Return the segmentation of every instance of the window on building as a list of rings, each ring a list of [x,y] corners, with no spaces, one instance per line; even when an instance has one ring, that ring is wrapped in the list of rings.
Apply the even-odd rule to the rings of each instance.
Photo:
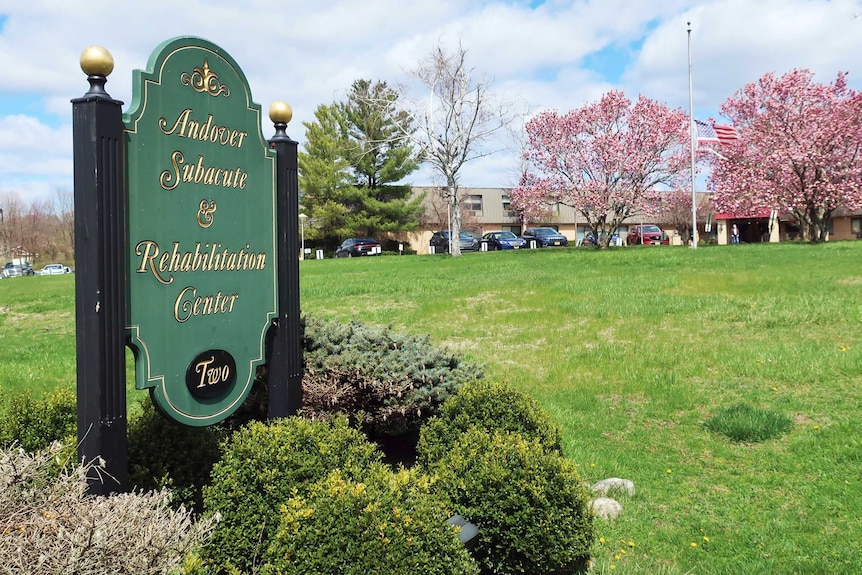
[[[515,218],[519,215],[517,210],[513,209],[509,195],[504,195],[501,197],[502,203],[502,207],[504,216],[511,218]]]
[[[857,236],[858,238],[862,238],[862,217],[857,217],[855,218],[851,218],[851,232]]]
[[[470,211],[476,212],[480,212],[483,210],[482,205],[482,195],[466,195],[462,202],[463,209]]]

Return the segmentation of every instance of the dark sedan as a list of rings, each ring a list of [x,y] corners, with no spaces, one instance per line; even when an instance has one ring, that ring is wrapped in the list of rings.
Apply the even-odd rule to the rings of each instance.
[[[430,241],[430,246],[434,248],[434,253],[446,253],[450,252],[449,245],[450,234],[448,230],[435,232]],[[480,247],[480,242],[463,230],[459,233],[460,243],[460,251],[479,251]]]
[[[635,225],[629,231],[627,237],[627,245],[669,245],[669,237],[657,225]]]
[[[382,251],[381,245],[376,239],[365,237],[359,237],[357,238],[351,238],[344,240],[340,246],[335,250],[335,258],[370,256],[381,255]]]
[[[509,231],[498,231],[494,232],[489,232],[483,235],[482,239],[487,242],[489,250],[498,250],[521,249],[527,247],[527,242],[522,238]]]
[[[554,229],[549,227],[541,227],[539,228],[528,228],[522,236],[526,241],[529,246],[531,241],[535,241],[537,247],[564,246],[568,246],[568,238]]]

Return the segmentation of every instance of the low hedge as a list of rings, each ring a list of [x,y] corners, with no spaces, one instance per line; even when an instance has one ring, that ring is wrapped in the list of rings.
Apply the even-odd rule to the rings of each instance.
[[[380,454],[361,432],[349,427],[346,418],[338,418],[330,422],[312,421],[292,416],[269,423],[253,422],[232,434],[225,444],[222,458],[213,468],[211,482],[204,490],[204,508],[210,514],[220,514],[221,519],[201,555],[219,570],[235,568],[243,572],[252,572],[260,566],[261,558],[280,522],[279,508],[290,498],[307,493],[312,484],[324,478],[338,468],[347,478],[362,477],[368,468],[380,461]]]
[[[417,449],[419,462],[425,465],[431,465],[446,455],[465,432],[474,427],[487,430],[517,433],[529,439],[534,439],[547,449],[562,454],[562,432],[536,400],[506,384],[484,381],[476,381],[465,385],[441,407],[439,415],[428,422],[421,430]]]
[[[56,441],[75,444],[77,436],[77,412],[75,392],[64,387],[46,393],[42,398],[34,398],[30,392],[22,392],[9,395],[3,405],[3,415],[0,419],[0,444],[14,444],[30,452],[35,452],[46,448]]]
[[[593,537],[592,515],[588,507],[588,494],[574,463],[555,452],[547,450],[538,440],[531,440],[514,433],[490,432],[474,427],[465,432],[447,455],[432,468],[436,475],[435,491],[450,502],[453,511],[476,525],[480,532],[479,542],[471,552],[481,566],[483,574],[533,573],[537,574],[568,573],[584,570],[588,563]]]
[[[221,456],[220,444],[229,433],[221,426],[191,427],[167,419],[160,414],[150,400],[141,403],[142,411],[130,416],[128,426],[128,482],[133,489],[154,490],[170,488],[174,497],[174,505],[183,504],[198,512],[202,510],[202,489],[209,481],[211,469]]]
[[[413,470],[402,469],[394,473],[378,466],[364,481],[351,480],[337,470],[311,488],[307,495],[290,498],[284,507],[280,528],[267,554],[267,563],[262,570],[263,575],[295,575],[318,574],[360,575],[378,574],[471,575],[478,573],[478,567],[458,538],[457,528],[446,522],[448,515],[443,505],[430,495],[430,480]]]

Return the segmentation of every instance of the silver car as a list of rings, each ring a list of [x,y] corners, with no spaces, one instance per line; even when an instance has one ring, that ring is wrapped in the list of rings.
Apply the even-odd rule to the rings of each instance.
[[[67,266],[60,264],[54,263],[56,264],[49,264],[43,267],[38,273],[38,275],[60,275],[68,273],[71,273],[71,269]]]

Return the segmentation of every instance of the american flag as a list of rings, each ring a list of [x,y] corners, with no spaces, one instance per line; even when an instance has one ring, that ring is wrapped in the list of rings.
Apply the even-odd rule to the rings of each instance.
[[[709,124],[695,119],[695,123],[697,132],[697,139],[698,143],[703,142],[718,142],[720,141],[714,129]]]
[[[713,127],[714,131],[717,136],[720,143],[723,144],[729,144],[738,140],[738,135],[736,130],[733,126],[714,124]]]
[[[695,120],[697,132],[697,139],[698,143],[703,142],[707,143],[712,142],[717,142],[721,144],[729,144],[738,140],[738,135],[735,128],[727,125],[713,124],[711,125],[705,122]]]

